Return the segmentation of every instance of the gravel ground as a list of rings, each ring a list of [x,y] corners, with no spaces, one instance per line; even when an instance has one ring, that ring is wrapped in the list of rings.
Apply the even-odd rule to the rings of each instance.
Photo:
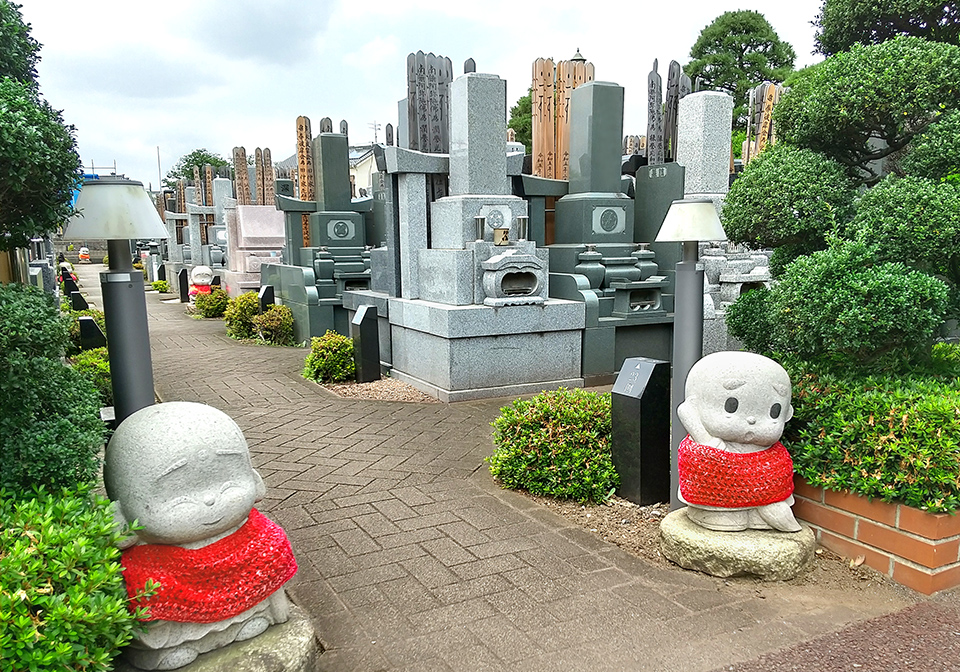
[[[429,403],[440,403],[438,399],[427,394],[408,384],[395,379],[384,377],[377,381],[366,383],[356,383],[352,382],[336,384],[324,384],[320,386],[340,397],[377,400]]]

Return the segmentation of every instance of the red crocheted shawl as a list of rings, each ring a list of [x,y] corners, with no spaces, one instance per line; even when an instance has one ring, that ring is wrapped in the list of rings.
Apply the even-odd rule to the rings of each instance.
[[[228,619],[260,603],[278,589],[296,573],[297,567],[289,542],[282,528],[252,508],[247,522],[231,535],[198,549],[188,549],[173,545],[150,544],[135,546],[123,552],[122,561],[128,594],[131,598],[142,590],[148,578],[161,585],[155,596],[145,600],[131,600],[130,608],[149,607],[149,615],[141,620],[150,621],[160,619],[181,622],[210,623]]]
[[[678,465],[681,497],[689,504],[729,508],[762,506],[787,499],[793,492],[793,465],[789,454],[783,445],[778,442],[768,449],[753,453],[732,453],[696,443],[689,435],[680,443]]]

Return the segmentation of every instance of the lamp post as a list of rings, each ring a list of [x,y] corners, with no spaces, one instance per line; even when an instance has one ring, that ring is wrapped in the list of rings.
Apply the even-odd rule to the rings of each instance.
[[[67,223],[63,237],[69,240],[106,239],[108,244],[109,270],[100,274],[114,401],[115,421],[118,426],[125,418],[155,401],[143,277],[142,272],[133,268],[130,240],[168,237],[168,233],[142,183],[113,176],[85,180],[75,206],[77,213]]]
[[[655,240],[659,242],[682,242],[682,259],[676,265],[672,380],[671,461],[670,510],[681,508],[679,497],[678,446],[686,435],[676,411],[684,399],[685,381],[692,366],[702,357],[703,343],[703,268],[699,261],[699,241],[726,240],[713,200],[708,199],[683,199],[673,201]]]

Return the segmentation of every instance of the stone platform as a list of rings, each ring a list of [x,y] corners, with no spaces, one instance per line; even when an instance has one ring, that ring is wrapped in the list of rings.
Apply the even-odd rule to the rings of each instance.
[[[791,579],[798,575],[813,559],[816,548],[815,536],[810,527],[803,524],[801,532],[791,533],[768,530],[747,530],[732,532],[708,530],[690,521],[685,508],[671,512],[662,521],[660,531],[661,551],[665,557],[684,568],[700,571],[717,577],[752,576],[771,581]]]

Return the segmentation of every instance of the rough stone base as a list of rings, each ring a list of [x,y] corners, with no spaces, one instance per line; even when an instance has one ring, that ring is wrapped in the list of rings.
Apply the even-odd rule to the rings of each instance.
[[[313,672],[316,668],[320,651],[314,629],[305,613],[297,606],[291,604],[290,617],[286,623],[273,626],[260,635],[248,641],[237,642],[220,649],[201,655],[191,664],[178,668],[178,672]],[[142,672],[137,668],[127,663],[121,658],[115,662],[114,672]]]
[[[803,530],[795,533],[772,531],[747,530],[735,532],[722,532],[705,529],[690,521],[685,508],[671,512],[665,517],[660,526],[660,547],[664,556],[682,567],[721,577],[751,575],[770,581],[791,579],[800,573],[814,557],[816,542],[814,534],[810,527],[802,524]]]

